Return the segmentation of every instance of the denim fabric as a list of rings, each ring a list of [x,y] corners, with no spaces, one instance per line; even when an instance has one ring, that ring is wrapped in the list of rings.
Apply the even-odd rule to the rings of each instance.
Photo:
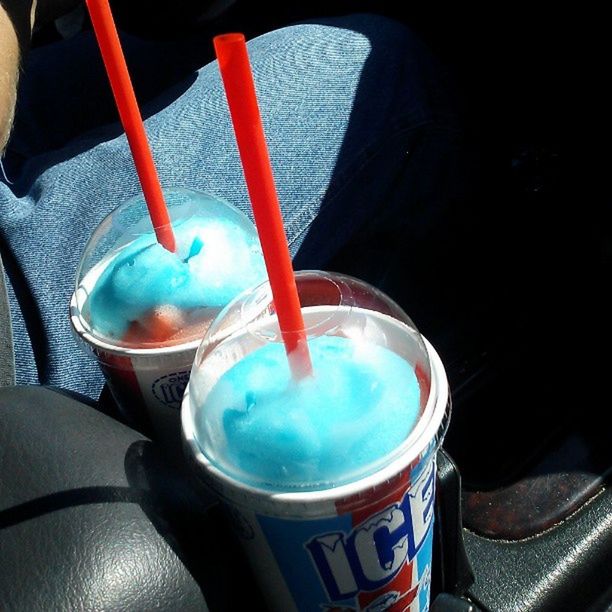
[[[397,234],[417,226],[426,232],[429,219],[443,213],[446,171],[452,152],[453,118],[439,82],[440,73],[426,49],[406,27],[380,16],[356,15],[289,26],[250,40],[249,52],[291,251],[296,268],[326,268],[357,232],[388,227]],[[118,204],[141,190],[126,141],[117,117],[92,33],[84,33],[65,41],[33,50],[24,72],[15,127],[4,162],[9,181],[0,182],[0,231],[2,254],[7,270],[14,331],[18,382],[52,384],[96,398],[104,382],[101,373],[72,337],[67,311],[79,257],[94,227]],[[211,58],[210,40],[158,43],[122,37],[128,63],[146,121],[146,127],[162,184],[203,190],[230,201],[251,216],[250,207],[218,69],[214,61],[194,69]],[[369,265],[384,278],[385,257]]]

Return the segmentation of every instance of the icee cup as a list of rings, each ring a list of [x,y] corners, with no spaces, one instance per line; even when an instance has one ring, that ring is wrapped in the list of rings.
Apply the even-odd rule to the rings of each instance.
[[[420,611],[429,609],[437,451],[446,433],[451,411],[447,377],[439,356],[400,307],[377,289],[353,277],[318,271],[303,271],[295,274],[314,372],[311,381],[292,381],[290,371],[278,354],[286,358],[268,282],[238,296],[218,315],[198,349],[181,408],[183,440],[189,465],[201,483],[221,500],[245,550],[271,611],[369,610]],[[349,381],[357,387],[347,411],[337,401],[328,402],[328,387],[341,387]],[[343,378],[335,363],[347,357],[358,362],[355,378]],[[377,380],[396,367],[402,375],[391,379],[393,388],[381,390]],[[413,389],[407,391],[413,406],[404,408],[404,380],[414,376]],[[368,412],[359,405],[374,395],[381,403]],[[238,382],[242,375],[254,387],[261,384],[263,390],[243,389]],[[378,363],[370,373],[359,364],[372,358]],[[257,410],[270,412],[258,421]],[[306,391],[296,389],[305,383]]]
[[[180,405],[197,348],[212,320],[227,303],[246,288],[266,279],[265,267],[255,226],[246,215],[230,204],[204,192],[181,188],[163,190],[177,246],[176,253],[169,252],[157,242],[143,195],[127,200],[110,213],[97,227],[85,247],[77,272],[75,289],[70,302],[70,318],[74,334],[83,348],[97,360],[121,415],[128,423],[160,441],[182,460],[180,428]]]

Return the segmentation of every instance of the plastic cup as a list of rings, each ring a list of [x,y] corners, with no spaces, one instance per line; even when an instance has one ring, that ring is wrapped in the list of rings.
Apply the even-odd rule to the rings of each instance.
[[[304,482],[287,481],[246,471],[230,460],[223,434],[223,419],[205,404],[217,381],[234,365],[267,343],[282,342],[268,283],[240,295],[217,316],[198,350],[181,407],[182,429],[187,457],[196,476],[223,501],[270,608],[285,612],[293,610],[425,610],[429,608],[436,472],[436,453],[446,433],[450,415],[450,396],[444,368],[433,346],[422,337],[406,313],[384,294],[360,280],[337,274],[314,271],[295,273],[308,338],[327,335],[358,340],[367,351],[370,344],[389,349],[413,366],[421,392],[418,419],[403,441],[391,451],[365,464],[349,467],[343,473]],[[346,446],[338,440],[339,455]]]
[[[128,423],[170,446],[178,457],[182,457],[180,438],[180,405],[197,349],[212,320],[227,303],[244,289],[267,278],[255,227],[248,217],[228,203],[205,193],[175,187],[164,192],[178,247],[177,254],[170,253],[157,243],[144,198],[137,196],[121,204],[100,223],[87,243],[77,273],[75,290],[70,301],[70,317],[74,333],[82,347],[97,360],[121,415]],[[203,277],[201,289],[202,300],[168,305],[178,290],[160,283],[160,291],[145,299],[138,289],[141,278],[163,266],[162,261],[188,261],[200,252],[211,259],[200,260],[214,272]],[[134,279],[134,294],[127,292],[115,301],[111,292],[94,309],[92,297],[97,285],[103,282],[110,267],[129,252],[154,248],[159,249]],[[250,248],[236,254],[229,239],[218,243],[208,224],[220,221],[232,232],[231,237],[242,236]],[[224,268],[224,262],[230,262],[233,256],[239,264],[233,271]],[[196,286],[201,281],[196,273],[193,281]],[[201,233],[200,226],[209,228],[208,233]],[[123,310],[128,320],[122,321]],[[144,300],[140,308],[138,299]],[[103,317],[96,313],[109,313]]]

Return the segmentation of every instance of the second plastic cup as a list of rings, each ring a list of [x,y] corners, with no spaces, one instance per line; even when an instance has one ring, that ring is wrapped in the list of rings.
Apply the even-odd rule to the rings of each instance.
[[[226,202],[204,193],[175,187],[164,192],[177,244],[177,253],[170,253],[157,243],[144,198],[139,196],[126,201],[105,218],[92,235],[82,256],[70,305],[70,316],[73,330],[84,349],[96,358],[122,415],[128,422],[170,446],[175,453],[181,454],[179,409],[197,348],[211,322],[221,309],[244,289],[267,278],[255,227],[247,216]]]
[[[366,283],[350,277],[322,272],[297,272],[296,277],[313,363],[315,381],[291,381],[286,367],[280,367],[269,347],[282,344],[268,283],[240,295],[219,314],[199,348],[182,405],[182,425],[187,454],[197,476],[224,501],[270,607],[278,611],[336,609],[359,610],[428,610],[431,572],[437,449],[443,441],[450,415],[450,399],[445,370],[434,348],[421,336],[408,316],[389,298]],[[300,385],[343,385],[336,372],[335,355],[339,361],[349,355],[358,363],[373,362],[374,376],[363,368],[354,382],[370,395],[384,398],[373,412],[359,406],[359,392],[355,406],[321,405],[316,396],[300,410],[291,405],[292,392],[298,398]],[[387,369],[402,372],[393,385],[413,376],[416,393],[412,408],[384,405],[390,400],[403,403],[403,396],[383,387]],[[328,350],[327,372],[322,371],[316,343]],[[272,406],[271,413],[258,419],[267,406]],[[248,379],[246,392],[240,377]]]

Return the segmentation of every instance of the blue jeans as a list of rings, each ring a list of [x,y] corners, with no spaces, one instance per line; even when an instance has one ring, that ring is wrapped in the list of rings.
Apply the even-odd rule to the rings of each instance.
[[[452,188],[452,175],[458,153],[456,125],[440,71],[424,45],[401,24],[375,15],[357,15],[289,26],[250,40],[249,51],[286,229],[296,269],[328,268],[340,252],[346,253],[355,238],[375,246],[366,258],[361,250],[362,277],[382,285],[386,271],[385,248],[376,240],[391,235],[401,241],[416,230],[425,234],[442,214]],[[76,343],[70,329],[68,307],[80,255],[93,229],[117,204],[141,191],[93,37],[88,31],[66,41],[34,49],[29,56],[20,88],[16,123],[4,161],[8,180],[0,181],[0,242],[7,273],[15,346],[18,383],[56,385],[97,398],[104,382],[97,365]],[[126,37],[122,40],[162,185],[191,187],[223,198],[252,215],[218,69],[212,60],[210,40],[157,43]]]

